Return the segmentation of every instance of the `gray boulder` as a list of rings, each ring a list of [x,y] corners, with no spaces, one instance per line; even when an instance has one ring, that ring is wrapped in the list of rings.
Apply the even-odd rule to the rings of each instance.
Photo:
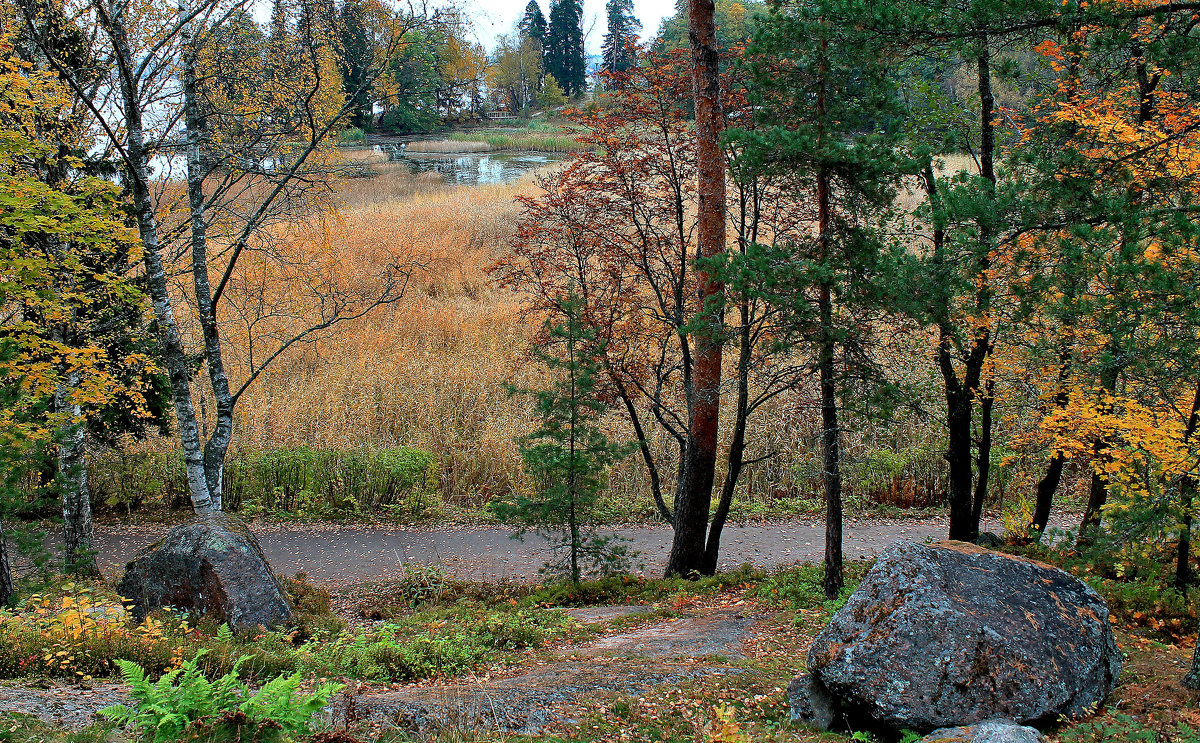
[[[1019,725],[1007,720],[990,720],[968,726],[940,729],[921,739],[918,743],[1046,743],[1046,738],[1035,728]]]
[[[922,732],[1000,718],[1031,725],[1086,714],[1105,700],[1115,686],[1121,662],[1104,601],[1085,583],[1052,566],[958,542],[903,544],[886,551],[845,605],[815,639],[807,658],[809,678],[790,687],[793,718],[823,727],[910,729]]]
[[[155,608],[169,606],[215,617],[236,632],[256,628],[279,629],[295,624],[295,619],[290,604],[278,580],[271,570],[257,541],[242,521],[227,513],[206,514],[171,529],[163,539],[139,551],[127,565],[117,591],[132,603],[135,618],[140,620]]]

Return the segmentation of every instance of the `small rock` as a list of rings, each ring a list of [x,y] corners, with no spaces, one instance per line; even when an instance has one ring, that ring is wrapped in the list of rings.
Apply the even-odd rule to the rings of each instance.
[[[1035,728],[1020,725],[1008,720],[990,720],[963,727],[940,729],[921,739],[918,743],[1046,743],[1046,738]]]
[[[163,539],[139,551],[127,565],[117,591],[133,603],[134,615],[139,621],[155,608],[166,606],[195,611],[202,615],[213,615],[236,632],[256,628],[278,629],[294,624],[294,615],[282,587],[270,568],[257,541],[244,523],[229,514],[205,514],[171,529]]]
[[[791,709],[791,720],[825,730],[832,729],[837,721],[838,713],[833,700],[828,693],[810,674],[804,673],[796,676],[789,684],[787,691]]]
[[[981,547],[989,549],[996,549],[1002,547],[1006,544],[1005,540],[1000,536],[992,532],[985,531],[980,533],[976,539],[976,544]]]

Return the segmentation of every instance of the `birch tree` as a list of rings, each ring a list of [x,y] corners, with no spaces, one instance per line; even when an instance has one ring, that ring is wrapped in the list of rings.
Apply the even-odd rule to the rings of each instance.
[[[193,509],[200,514],[222,510],[225,457],[233,437],[235,406],[265,368],[293,347],[401,297],[412,265],[401,257],[383,267],[369,289],[360,282],[339,282],[327,268],[306,257],[297,258],[271,238],[271,228],[319,206],[338,170],[330,147],[337,132],[361,105],[360,91],[343,91],[336,63],[335,36],[319,5],[306,3],[275,23],[287,33],[238,68],[215,73],[232,22],[244,18],[245,0],[183,0],[177,5],[129,3],[125,0],[94,0],[71,9],[111,62],[113,73],[96,94],[55,53],[37,27],[34,8],[22,9],[30,37],[90,112],[95,130],[122,166],[122,181],[132,202],[141,245],[146,286],[160,336],[161,361],[170,379],[174,414]],[[230,372],[222,311],[231,308],[244,265],[253,260],[285,266],[304,281],[294,307],[241,305],[264,318],[286,315],[288,320],[255,337],[257,353],[239,364],[236,377]],[[386,38],[362,84],[371,87],[408,33],[427,21],[423,8],[387,13]],[[212,399],[212,421],[198,402]],[[243,322],[253,335],[258,322]],[[202,366],[205,385],[194,374]]]

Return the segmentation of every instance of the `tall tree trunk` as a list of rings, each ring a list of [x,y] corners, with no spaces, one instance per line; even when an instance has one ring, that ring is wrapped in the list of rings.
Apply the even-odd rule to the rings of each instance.
[[[976,397],[981,394],[980,385],[992,344],[989,315],[991,308],[991,290],[988,285],[989,257],[994,230],[989,215],[980,217],[977,224],[979,244],[974,277],[979,283],[975,298],[975,319],[978,324],[972,334],[970,347],[964,360],[961,380],[953,367],[948,328],[942,327],[938,358],[945,384],[949,441],[946,458],[949,465],[950,539],[975,542],[979,533],[979,520],[975,502],[978,496],[975,477],[977,473],[985,489],[991,455],[972,457],[973,444],[972,427]],[[980,175],[994,201],[996,180],[994,164],[995,148],[995,102],[992,88],[990,60],[990,40],[986,33],[980,35],[977,61],[977,88],[980,99]],[[990,446],[992,421],[980,422],[980,441]]]
[[[723,284],[707,270],[698,269],[698,317],[690,387],[688,433],[684,454],[684,463],[674,517],[674,535],[666,569],[666,575],[684,576],[705,572],[708,561],[706,539],[717,457],[722,354]],[[707,259],[723,253],[725,246],[725,163],[719,140],[723,124],[719,62],[713,0],[688,0],[697,144],[698,205],[697,259]]]
[[[1049,461],[1045,475],[1039,481],[1036,488],[1034,513],[1026,536],[1031,541],[1040,541],[1047,527],[1052,508],[1054,496],[1060,483],[1066,459],[1062,450],[1057,450]],[[1058,385],[1054,400],[1055,409],[1063,410],[1069,402],[1069,390],[1067,384],[1070,375],[1074,342],[1074,323],[1068,323],[1064,330],[1064,340],[1059,352],[1060,363]]]
[[[980,400],[980,420],[979,427],[980,433],[977,445],[976,467],[977,471],[971,521],[975,526],[975,536],[978,537],[983,508],[987,495],[990,478],[991,462],[994,397],[994,378],[989,378],[985,384]]]
[[[1196,479],[1188,473],[1180,478],[1181,518],[1174,585],[1177,590],[1186,598],[1192,582],[1191,557],[1191,533],[1194,519],[1193,506],[1196,489]],[[1200,382],[1198,382],[1193,397],[1193,401],[1183,437],[1184,444],[1188,444],[1200,425]]]
[[[974,391],[969,384],[962,384],[953,365],[951,343],[948,329],[943,328],[937,351],[938,365],[942,375],[947,411],[947,447],[944,457],[948,465],[949,536],[952,540],[975,541],[977,529],[972,527],[971,520],[973,508],[972,423],[973,417]]]
[[[8,606],[15,595],[16,590],[10,563],[4,523],[0,519],[0,607]]]
[[[727,470],[715,513],[709,528],[703,573],[712,574],[717,571],[720,540],[726,522],[738,481],[745,463],[746,431],[750,413],[749,376],[753,353],[748,302],[744,298],[738,303],[741,317],[737,385],[737,402],[727,460]]]
[[[838,419],[834,362],[834,344],[831,331],[832,321],[832,303],[828,286],[822,286],[820,291],[819,310],[823,327],[819,363],[819,373],[821,393],[822,423],[823,481],[826,510],[826,523],[824,565],[824,588],[827,598],[837,598],[844,584],[842,545],[842,479],[840,471],[840,433]]]
[[[207,221],[203,186],[207,167],[204,161],[207,127],[200,106],[196,67],[196,51],[191,22],[186,22],[182,39],[182,87],[184,98],[184,119],[187,135],[187,186],[191,235],[191,261],[196,304],[204,343],[205,361],[214,398],[216,416],[213,430],[203,448],[205,475],[213,511],[222,510],[223,479],[225,459],[232,436],[234,402],[224,368],[221,343],[209,277],[207,247]],[[185,18],[189,12],[188,0],[181,0],[179,6],[180,17]]]
[[[71,370],[57,387],[54,398],[55,410],[69,418],[58,433],[57,457],[62,499],[64,560],[66,572],[87,576],[99,576],[93,548],[94,532],[86,465],[86,424],[82,421],[80,405],[71,401],[71,393],[79,386],[79,371]]]
[[[1082,548],[1090,545],[1095,531],[1099,528],[1103,509],[1107,501],[1109,486],[1108,477],[1099,469],[1106,457],[1111,442],[1101,437],[1093,443],[1093,471],[1090,482],[1088,503],[1081,521],[1076,545]],[[1110,396],[1116,389],[1118,370],[1116,364],[1112,362],[1102,370],[1100,381],[1104,394]],[[1098,407],[1101,412],[1108,413],[1112,411],[1112,399],[1104,399]],[[1114,339],[1110,344],[1110,351],[1118,350],[1118,344]]]
[[[145,143],[141,94],[136,69],[138,62],[129,48],[123,10],[120,6],[108,13],[101,4],[97,4],[108,33],[112,38],[121,90],[120,104],[126,129],[129,184],[142,246],[147,288],[160,334],[162,358],[170,380],[174,410],[183,453],[190,498],[194,511],[204,513],[219,510],[219,504],[214,505],[209,489],[200,434],[190,390],[191,372],[189,359],[177,327],[169,293],[167,273],[162,258],[155,212],[148,176],[149,151]]]

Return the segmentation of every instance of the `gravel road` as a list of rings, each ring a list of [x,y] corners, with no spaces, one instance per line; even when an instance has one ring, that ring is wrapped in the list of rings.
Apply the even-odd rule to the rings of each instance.
[[[402,575],[405,562],[442,565],[447,571],[466,579],[533,578],[550,555],[547,540],[530,533],[522,542],[510,538],[512,530],[498,526],[404,526],[348,524],[267,524],[251,525],[276,573],[287,576],[303,570],[316,584],[341,585]],[[820,560],[823,554],[824,525],[816,520],[725,527],[719,568],[728,570],[747,562],[763,568],[799,561]],[[847,560],[873,556],[897,541],[944,537],[947,530],[946,518],[928,519],[847,519],[844,528],[844,549]],[[161,524],[131,526],[97,525],[97,547],[101,569],[108,575],[116,575],[139,548],[161,537],[169,527]],[[629,540],[628,546],[640,553],[647,574],[659,573],[670,544],[670,530],[664,526],[635,526],[613,529],[613,533]],[[997,529],[998,525],[990,522],[984,528]]]

